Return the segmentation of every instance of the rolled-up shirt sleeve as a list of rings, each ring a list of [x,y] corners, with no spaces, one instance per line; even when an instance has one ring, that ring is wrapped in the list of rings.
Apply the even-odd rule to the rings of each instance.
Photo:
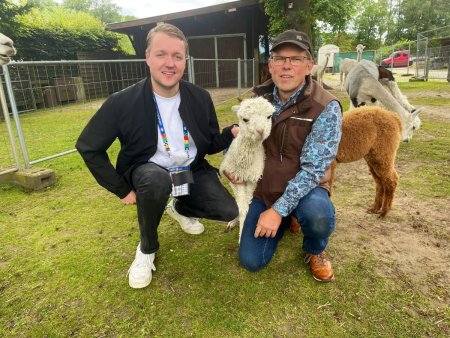
[[[342,113],[340,104],[336,100],[332,100],[325,108],[313,124],[310,134],[306,138],[300,157],[300,162],[301,168],[294,178],[290,180],[283,194],[272,206],[280,215],[284,217],[289,215],[297,206],[301,198],[308,194],[311,190],[318,186],[327,169],[336,156],[342,132]]]

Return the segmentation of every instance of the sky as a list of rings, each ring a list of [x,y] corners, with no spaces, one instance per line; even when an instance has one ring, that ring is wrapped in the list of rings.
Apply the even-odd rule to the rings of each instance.
[[[178,12],[198,8],[234,1],[235,0],[112,0],[111,2],[121,7],[123,15],[132,15],[138,18],[143,18]],[[60,4],[63,0],[56,0]]]
[[[210,6],[231,1],[233,0],[161,0],[112,0],[112,2],[122,8],[122,15],[132,15],[138,18],[142,18],[183,11],[203,7]]]

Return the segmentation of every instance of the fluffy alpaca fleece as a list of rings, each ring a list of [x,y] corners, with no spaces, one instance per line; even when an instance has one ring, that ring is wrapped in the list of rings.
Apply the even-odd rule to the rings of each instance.
[[[1,33],[0,34],[0,65],[4,65],[10,62],[10,57],[14,56],[16,54],[16,50],[13,45],[13,41],[9,38]]]
[[[421,111],[420,108],[411,113],[402,106],[394,97],[382,84],[379,80],[379,69],[372,61],[362,60],[349,73],[345,82],[345,86],[351,100],[351,108],[362,106],[368,104],[375,104],[377,101],[390,111],[395,112],[400,116],[403,125],[402,136],[402,141],[410,141],[417,123],[416,119]]]
[[[363,158],[365,159],[376,185],[376,195],[374,204],[367,210],[372,213],[378,213],[380,217],[385,217],[391,208],[399,177],[395,169],[395,163],[396,155],[400,142],[402,130],[402,123],[397,114],[385,110],[380,107],[374,106],[367,106],[358,108],[344,113],[342,125],[342,136],[336,159],[332,164],[330,183],[332,189],[335,176],[336,163],[347,163],[359,160]]]
[[[237,111],[237,115],[239,120],[239,134],[232,142],[221,164],[220,169],[221,174],[225,171],[244,182],[241,184],[236,184],[230,183],[234,193],[239,210],[239,221],[240,225],[239,238],[240,239],[243,225],[254,190],[258,181],[263,173],[265,157],[263,142],[270,134],[272,123],[272,115],[275,110],[272,104],[262,97],[247,99],[242,101]],[[235,226],[236,222],[230,222],[228,226],[230,228]]]

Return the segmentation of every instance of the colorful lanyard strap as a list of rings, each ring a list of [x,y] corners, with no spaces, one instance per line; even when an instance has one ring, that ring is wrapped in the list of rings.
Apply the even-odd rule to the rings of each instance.
[[[158,106],[155,95],[153,92],[153,97],[154,103],[156,110],[158,122],[159,130],[161,135],[165,150],[170,158],[170,148],[166,132],[163,124]],[[187,158],[190,158],[189,153],[189,141],[188,130],[184,122],[183,123],[183,132],[184,148],[186,152],[187,156]]]

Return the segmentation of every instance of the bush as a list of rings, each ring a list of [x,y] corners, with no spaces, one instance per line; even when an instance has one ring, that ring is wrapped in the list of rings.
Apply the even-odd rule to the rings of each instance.
[[[55,6],[46,9],[40,8],[34,8],[28,13],[17,18],[17,20],[20,24],[16,42],[18,53],[17,58],[24,60],[47,60],[76,59],[76,52],[81,51],[104,51],[117,50],[118,44],[118,38],[117,34],[111,32],[105,31],[103,23],[88,13],[78,12]]]

